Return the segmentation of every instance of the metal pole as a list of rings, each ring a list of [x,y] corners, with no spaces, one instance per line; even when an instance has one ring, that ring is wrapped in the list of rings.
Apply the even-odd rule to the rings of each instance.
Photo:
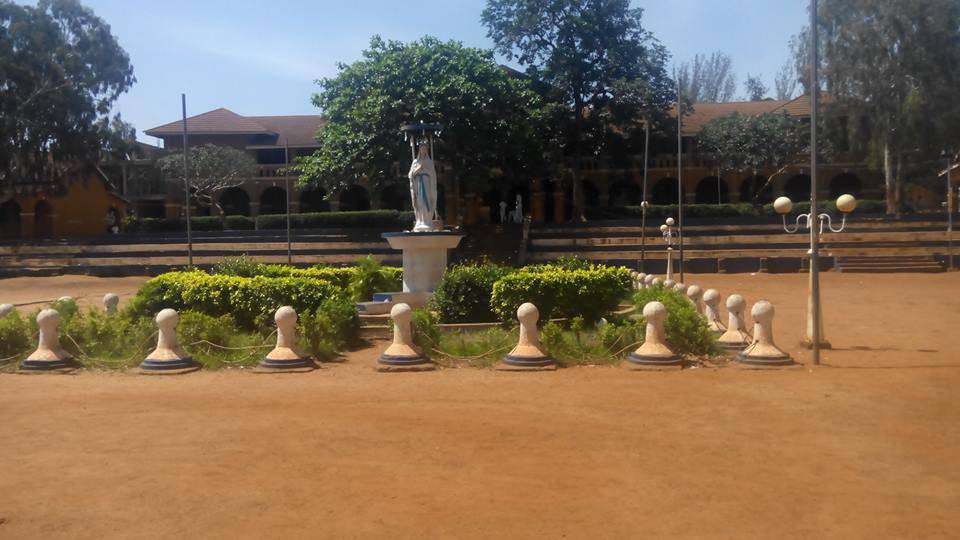
[[[684,282],[684,254],[683,231],[683,201],[682,178],[682,112],[681,103],[680,80],[678,75],[677,86],[677,139],[678,145],[677,150],[678,154],[677,159],[678,181],[678,217],[677,222],[679,246],[679,262],[680,282]]]
[[[187,127],[186,104],[185,93],[181,94],[182,100],[182,138],[184,185],[185,189],[185,212],[187,239],[188,261],[188,267],[193,267],[192,244],[192,232],[190,206],[190,185],[188,173],[188,168]]]
[[[286,225],[287,247],[287,252],[288,264],[292,264],[291,222],[290,195],[291,188],[289,175],[289,171],[284,170],[286,193]],[[285,165],[289,166],[289,155],[288,138],[285,142]]]
[[[954,268],[954,253],[952,233],[953,231],[953,211],[952,209],[953,193],[951,185],[951,160],[949,155],[946,161],[947,168],[946,171],[947,214],[948,220],[948,226],[947,230],[948,236],[948,271],[952,271]]]
[[[647,209],[647,189],[648,167],[649,141],[649,131],[650,133],[649,116],[645,120],[645,131],[644,160],[643,179],[641,205],[641,258],[640,271],[645,273],[645,225]]]
[[[808,302],[811,325],[810,331],[813,365],[820,364],[821,319],[818,240],[819,228],[818,207],[818,193],[817,126],[817,114],[819,87],[818,70],[818,31],[817,0],[811,0],[810,17],[811,23],[811,65],[810,96],[811,104],[810,159],[811,163],[810,196],[810,219],[809,223],[810,239],[810,281]]]

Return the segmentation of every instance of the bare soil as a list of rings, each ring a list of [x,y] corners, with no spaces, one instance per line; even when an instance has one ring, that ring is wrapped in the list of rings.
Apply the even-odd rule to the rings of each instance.
[[[163,378],[87,371],[74,376],[0,376],[0,538],[252,538],[324,537],[609,538],[642,537],[801,538],[952,537],[960,524],[960,356],[957,351],[960,322],[960,274],[914,275],[825,274],[823,279],[827,337],[834,346],[815,367],[797,343],[804,324],[806,281],[803,275],[696,275],[686,282],[744,294],[750,304],[763,297],[776,305],[776,338],[804,366],[777,370],[747,370],[731,366],[667,372],[630,372],[611,366],[528,373],[456,368],[426,373],[376,373],[373,369],[382,341],[309,374],[261,375],[229,370]],[[68,295],[57,278],[0,279],[0,302],[7,301],[12,281],[23,301]],[[79,283],[92,298],[135,281],[86,278]]]

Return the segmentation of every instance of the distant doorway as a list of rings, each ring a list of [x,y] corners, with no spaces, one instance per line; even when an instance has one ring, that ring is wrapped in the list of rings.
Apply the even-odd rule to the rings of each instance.
[[[54,234],[53,213],[52,207],[48,201],[42,200],[36,203],[35,207],[34,226],[35,236],[38,238],[53,238]]]
[[[12,199],[0,204],[0,238],[7,239],[16,239],[20,237],[21,233],[21,212],[20,205]]]

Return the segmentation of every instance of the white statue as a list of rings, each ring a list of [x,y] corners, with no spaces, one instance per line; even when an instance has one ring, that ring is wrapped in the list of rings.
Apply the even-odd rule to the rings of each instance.
[[[424,143],[419,146],[418,156],[412,163],[408,176],[410,184],[412,203],[415,216],[414,232],[424,232],[436,230],[433,223],[437,215],[437,175],[433,160],[430,156],[428,145]]]
[[[507,205],[506,201],[501,200],[499,203],[499,208],[500,224],[507,224]]]

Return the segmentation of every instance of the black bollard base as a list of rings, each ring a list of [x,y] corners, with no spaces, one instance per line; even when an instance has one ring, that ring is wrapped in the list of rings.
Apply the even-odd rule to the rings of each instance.
[[[26,374],[50,373],[57,374],[66,374],[74,372],[82,367],[79,361],[71,357],[60,360],[25,360],[20,363],[18,367],[18,372]]]
[[[674,370],[681,369],[683,364],[683,357],[678,355],[668,356],[655,356],[641,355],[632,353],[626,357],[627,362],[623,362],[623,367],[633,370]]]
[[[499,371],[553,371],[557,369],[557,365],[554,359],[548,356],[529,357],[512,355],[506,355],[501,362],[496,365],[495,369]]]
[[[436,364],[424,355],[395,355],[383,354],[378,358],[377,370],[381,372],[408,372],[431,371],[437,368]]]
[[[318,364],[310,357],[302,357],[304,358],[286,359],[274,359],[264,358],[253,370],[254,373],[299,373],[312,371],[319,368]]]
[[[741,365],[755,367],[781,367],[798,365],[789,355],[781,356],[753,356],[741,353],[736,356],[736,362]]]
[[[190,357],[171,360],[159,360],[147,358],[138,366],[137,370],[140,374],[149,375],[175,375],[193,372],[198,370],[202,367],[201,364]]]

